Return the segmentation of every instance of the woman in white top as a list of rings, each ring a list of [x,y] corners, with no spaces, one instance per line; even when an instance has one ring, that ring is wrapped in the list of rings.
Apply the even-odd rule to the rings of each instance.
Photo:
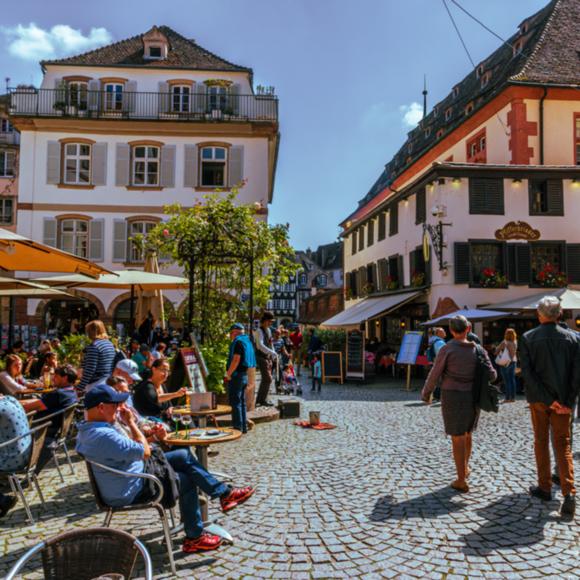
[[[10,354],[6,356],[6,367],[5,371],[0,373],[0,390],[3,394],[15,396],[19,392],[23,391],[27,388],[33,386],[25,381],[22,376],[22,360],[18,355]]]
[[[504,339],[495,350],[496,356],[506,348],[510,361],[507,366],[500,366],[500,371],[504,385],[506,403],[515,402],[516,394],[516,375],[517,353],[517,335],[515,329],[509,328],[505,331]]]

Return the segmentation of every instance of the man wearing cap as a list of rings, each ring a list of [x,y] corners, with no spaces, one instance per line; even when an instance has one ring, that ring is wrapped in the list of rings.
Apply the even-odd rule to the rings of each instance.
[[[145,436],[138,427],[133,414],[124,404],[128,397],[127,392],[118,392],[108,384],[98,384],[87,393],[84,400],[87,420],[79,425],[76,450],[88,460],[128,473],[141,474],[146,472],[146,461],[152,454],[151,448]],[[223,538],[203,531],[197,487],[201,488],[211,499],[220,498],[222,511],[228,511],[247,500],[255,491],[253,487],[233,488],[219,481],[205,470],[187,450],[179,449],[165,454],[169,463],[180,479],[180,510],[186,536],[182,550],[187,553],[212,550],[221,544]],[[93,470],[101,496],[106,504],[116,507],[148,502],[151,498],[149,488],[144,486],[144,478],[132,477],[121,477],[94,466]],[[118,413],[128,429],[129,437],[113,426]],[[159,426],[157,436],[161,441],[166,437],[163,427]]]
[[[234,428],[245,433],[247,432],[246,403],[246,389],[248,382],[248,369],[256,367],[256,359],[253,346],[249,338],[244,332],[244,326],[240,323],[234,323],[230,329],[230,337],[231,341],[225,379],[227,386],[230,406],[232,407],[232,423]]]
[[[277,354],[273,348],[272,343],[272,337],[270,328],[274,320],[274,316],[272,312],[266,311],[261,315],[260,326],[254,332],[254,340],[256,347],[256,358],[260,370],[261,380],[256,400],[256,405],[270,406],[274,405],[268,399],[272,378],[273,361],[277,360]]]

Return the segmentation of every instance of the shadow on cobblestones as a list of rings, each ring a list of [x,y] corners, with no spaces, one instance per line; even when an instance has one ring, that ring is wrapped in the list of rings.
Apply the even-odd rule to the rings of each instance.
[[[498,500],[477,511],[478,515],[487,520],[481,527],[463,537],[464,546],[463,551],[466,555],[485,556],[498,549],[509,547],[514,548],[536,544],[544,541],[544,528],[548,521],[560,521],[555,516],[551,516],[548,509],[539,500],[535,500],[525,493],[516,493],[505,496]]]
[[[385,522],[389,520],[416,518],[435,518],[453,513],[459,511],[465,507],[461,501],[457,492],[448,487],[445,487],[412,499],[397,503],[394,501],[393,496],[389,495],[379,499],[376,503],[370,516],[370,520],[376,522]]]

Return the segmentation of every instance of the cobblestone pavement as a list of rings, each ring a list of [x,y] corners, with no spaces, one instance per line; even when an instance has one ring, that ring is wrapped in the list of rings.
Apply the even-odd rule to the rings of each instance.
[[[417,403],[418,393],[405,393],[395,385],[355,386],[327,385],[320,396],[306,393],[302,411],[321,410],[322,420],[337,424],[336,430],[318,432],[293,426],[291,419],[260,425],[242,440],[219,447],[220,456],[210,459],[212,468],[233,475],[237,483],[257,483],[258,491],[247,503],[224,517],[213,503],[209,512],[235,535],[235,544],[207,554],[184,555],[175,550],[179,577],[200,578],[448,578],[580,578],[580,516],[573,522],[564,522],[557,516],[561,495],[547,505],[526,495],[526,488],[535,481],[530,422],[524,401],[502,407],[499,416],[483,415],[475,437],[470,494],[458,495],[447,486],[454,477],[449,441],[443,435],[440,409]],[[48,512],[34,527],[26,524],[22,508],[18,507],[0,522],[0,576],[27,546],[68,528],[101,525],[102,516],[96,513],[83,465],[77,462],[76,476],[68,475],[63,485],[52,468],[43,473],[40,479],[47,496]],[[159,526],[153,513],[114,515],[113,524],[142,538],[152,552],[158,577],[170,577]],[[27,577],[38,577],[38,562]]]

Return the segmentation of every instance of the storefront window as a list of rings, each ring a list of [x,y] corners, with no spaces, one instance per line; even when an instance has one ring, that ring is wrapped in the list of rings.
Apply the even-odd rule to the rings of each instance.
[[[543,243],[541,244],[530,244],[531,271],[532,283],[539,283],[542,274],[547,268],[556,273],[563,272],[564,268],[563,263],[563,246],[559,243]]]

